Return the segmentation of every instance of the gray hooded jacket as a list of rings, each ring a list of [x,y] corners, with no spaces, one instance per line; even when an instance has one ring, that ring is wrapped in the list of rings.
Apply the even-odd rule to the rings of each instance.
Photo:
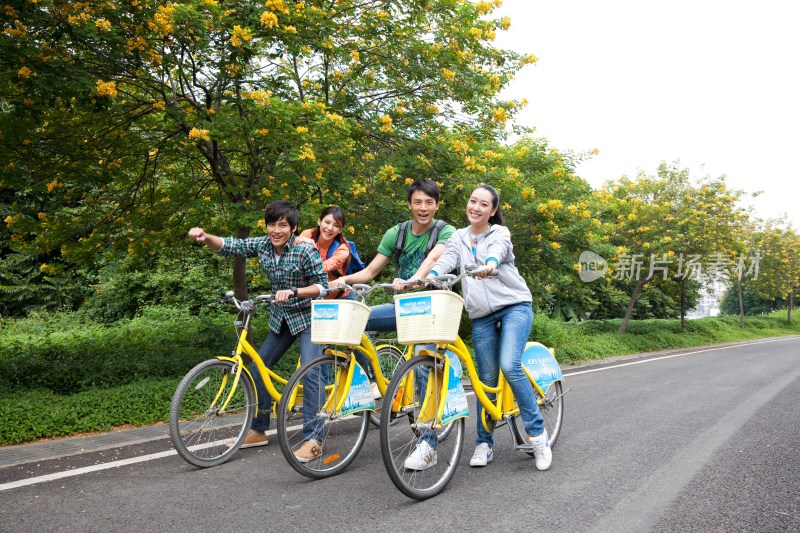
[[[470,227],[459,229],[447,241],[445,250],[431,269],[431,274],[444,274],[458,268],[460,273],[484,265],[492,258],[498,261],[497,277],[478,279],[467,277],[462,279],[463,295],[467,312],[471,319],[484,317],[509,305],[532,301],[532,295],[514,262],[513,246],[508,228],[501,225],[494,225],[487,232],[478,237],[474,255],[470,238]]]

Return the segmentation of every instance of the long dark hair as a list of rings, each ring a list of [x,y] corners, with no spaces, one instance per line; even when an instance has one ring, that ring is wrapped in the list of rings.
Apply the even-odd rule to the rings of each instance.
[[[492,196],[492,206],[495,212],[489,219],[489,224],[498,224],[503,225],[504,219],[501,209],[499,201],[499,195],[495,189],[491,186],[487,184],[483,184],[476,187],[473,192],[478,189],[483,189],[489,192]]]
[[[341,246],[345,246],[348,251],[348,258],[342,268],[342,275],[346,272],[349,267],[351,256],[349,253],[349,246],[347,240],[344,235],[345,220],[345,214],[341,207],[334,205],[324,208],[319,216],[319,221],[329,215],[331,215],[343,231],[334,239],[338,240]],[[313,230],[312,234],[312,238],[316,243],[320,236],[320,228],[318,224]]]

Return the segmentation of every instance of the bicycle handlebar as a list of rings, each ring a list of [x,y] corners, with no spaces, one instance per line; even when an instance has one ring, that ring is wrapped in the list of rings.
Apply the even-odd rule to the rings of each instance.
[[[238,300],[235,296],[234,291],[227,291],[223,297],[222,302],[232,301],[238,311],[244,311],[249,312],[255,309],[258,304],[265,302],[270,302],[274,299],[274,295],[270,294],[262,294],[248,300]]]
[[[450,274],[439,275],[432,278],[427,278],[420,280],[407,280],[411,283],[406,283],[426,286],[430,285],[438,289],[442,289],[449,290],[464,277],[475,277],[483,274],[486,270],[485,265],[474,269],[468,270],[458,275]],[[487,277],[496,277],[498,273],[496,269],[489,273]]]

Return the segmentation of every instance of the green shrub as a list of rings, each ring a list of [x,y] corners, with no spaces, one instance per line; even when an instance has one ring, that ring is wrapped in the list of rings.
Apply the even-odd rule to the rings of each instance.
[[[57,316],[58,330],[41,324],[37,319],[25,319],[20,329],[5,323],[0,341],[0,392],[24,389],[43,388],[62,394],[79,392],[91,388],[116,386],[131,383],[144,378],[181,376],[198,362],[218,355],[231,353],[237,341],[236,331],[232,324],[235,315],[231,312],[193,316],[184,310],[162,307],[146,308],[136,319],[118,321],[114,326],[102,326],[94,324],[70,324],[68,318]],[[255,330],[267,334],[266,318],[263,314],[253,321]]]

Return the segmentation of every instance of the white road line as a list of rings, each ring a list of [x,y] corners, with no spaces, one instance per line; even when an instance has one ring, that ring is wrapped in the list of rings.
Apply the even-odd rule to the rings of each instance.
[[[0,484],[0,492],[17,488],[95,472],[162,458],[178,454],[175,450],[161,452],[133,458],[59,472],[17,481]],[[778,339],[772,339],[705,349],[630,362],[598,368],[565,373],[565,377],[598,372],[632,365],[648,363],[678,357],[752,345],[798,339],[798,336]],[[268,434],[275,434],[276,430],[270,430]]]
[[[137,463],[167,457],[178,453],[173,450],[117,461],[64,471],[26,479],[0,484],[0,491],[3,491],[25,486],[56,480],[68,477],[76,476]]]
[[[129,465],[176,455],[178,454],[175,450],[170,450],[122,460],[121,460],[49,474],[21,480],[0,484],[0,492],[17,488],[56,480],[68,477],[72,477]],[[209,447],[215,445],[215,443],[208,443],[192,447],[193,450]],[[267,431],[268,436],[276,433],[276,430]]]

